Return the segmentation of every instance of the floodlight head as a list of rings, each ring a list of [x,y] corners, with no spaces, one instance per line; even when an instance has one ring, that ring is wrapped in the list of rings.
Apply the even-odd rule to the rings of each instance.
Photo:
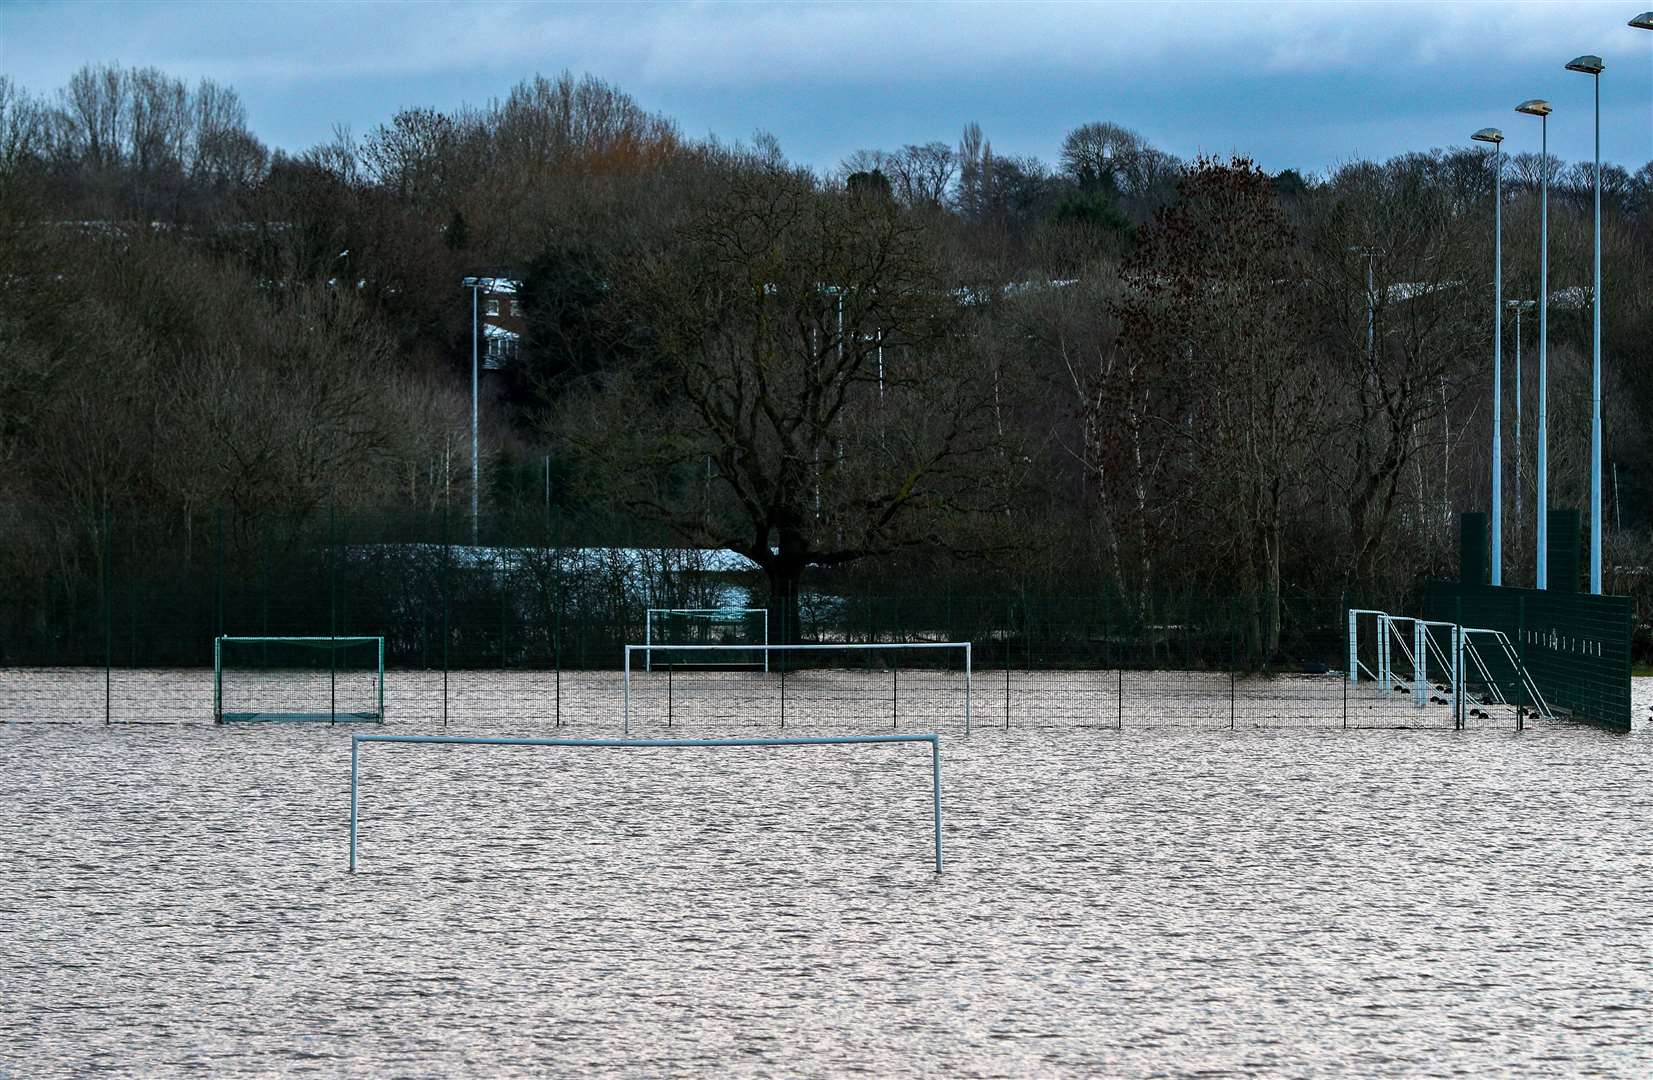
[[[1604,63],[1601,57],[1593,55],[1582,55],[1575,58],[1564,66],[1567,70],[1594,75],[1598,75],[1604,70]]]
[[[1515,108],[1518,113],[1543,117],[1549,115],[1552,111],[1552,107],[1549,102],[1541,99],[1531,99],[1518,104]]]
[[[1653,11],[1648,11],[1640,14],[1629,21],[1628,25],[1634,28],[1653,30]]]
[[[1488,127],[1478,130],[1471,135],[1472,140],[1497,145],[1505,139],[1500,129]]]

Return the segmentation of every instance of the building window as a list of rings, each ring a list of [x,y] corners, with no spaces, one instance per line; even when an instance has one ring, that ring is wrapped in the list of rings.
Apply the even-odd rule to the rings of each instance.
[[[514,298],[509,301],[509,311],[511,316],[515,317],[519,317],[522,315],[520,301]]]
[[[485,301],[485,314],[492,316],[498,316],[500,312],[499,300],[495,298],[491,298]]]

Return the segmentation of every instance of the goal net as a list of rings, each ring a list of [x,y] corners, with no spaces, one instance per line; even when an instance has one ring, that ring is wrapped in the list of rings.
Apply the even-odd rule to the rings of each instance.
[[[384,638],[356,636],[222,637],[215,639],[215,722],[383,722]]]
[[[769,645],[768,612],[765,608],[651,609],[647,609],[642,664],[644,672],[668,666],[683,669],[769,670],[769,652],[761,647]]]

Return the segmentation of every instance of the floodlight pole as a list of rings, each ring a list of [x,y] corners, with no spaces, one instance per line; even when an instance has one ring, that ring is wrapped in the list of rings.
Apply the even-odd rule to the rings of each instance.
[[[1537,476],[1535,587],[1541,590],[1547,589],[1547,400],[1548,380],[1547,376],[1548,240],[1548,218],[1547,211],[1550,164],[1547,152],[1547,118],[1552,109],[1549,103],[1540,99],[1531,99],[1518,105],[1515,111],[1528,115],[1537,115],[1541,121],[1541,201],[1540,276],[1538,301],[1539,323],[1539,368]]]
[[[1590,585],[1592,594],[1599,595],[1603,592],[1602,571],[1602,449],[1601,372],[1602,362],[1601,329],[1602,318],[1601,215],[1602,179],[1600,145],[1600,100],[1598,71],[1593,77],[1594,99],[1594,212],[1592,374],[1591,463],[1591,516]]]
[[[1537,553],[1537,588],[1549,590],[1549,558],[1544,550],[1549,542],[1549,116],[1540,116],[1539,121],[1539,158],[1542,166],[1539,184],[1539,547]]]
[[[1495,144],[1495,327],[1493,357],[1494,371],[1493,433],[1492,438],[1492,478],[1491,585],[1497,587],[1502,585],[1502,462],[1501,458],[1502,384],[1501,350],[1502,340],[1501,204],[1501,177],[1502,165],[1501,144]]]
[[[1590,545],[1590,592],[1599,596],[1602,590],[1601,536],[1602,528],[1601,407],[1601,206],[1600,105],[1599,77],[1605,65],[1599,56],[1585,55],[1576,58],[1565,66],[1569,70],[1591,75],[1593,82],[1595,111],[1594,126],[1595,155],[1594,170],[1593,316],[1592,349],[1592,391],[1590,485],[1591,536]]]
[[[1372,370],[1375,366],[1375,304],[1374,259],[1385,252],[1371,247],[1360,245],[1351,245],[1348,250],[1365,258],[1367,262],[1366,279],[1366,324],[1366,348],[1368,367],[1368,379],[1372,379]]]
[[[479,379],[478,350],[478,305],[479,279],[473,277],[470,281],[473,295],[472,313],[473,319],[471,339],[472,351],[471,388],[472,392],[471,411],[471,447],[472,453],[471,468],[472,476],[471,499],[471,539],[473,548],[479,543],[479,472],[478,401]]]
[[[1536,585],[1538,589],[1547,589],[1547,313],[1549,289],[1547,284],[1548,262],[1547,248],[1548,236],[1547,206],[1550,165],[1547,153],[1547,114],[1541,118],[1541,217],[1539,321],[1539,443],[1537,453],[1537,518]]]
[[[1504,137],[1498,129],[1486,128],[1473,133],[1472,140],[1491,143],[1494,147],[1495,197],[1494,233],[1495,237],[1494,286],[1493,385],[1492,438],[1491,584],[1494,588],[1502,584],[1502,546],[1501,373],[1502,314],[1503,310],[1501,260],[1501,143]]]

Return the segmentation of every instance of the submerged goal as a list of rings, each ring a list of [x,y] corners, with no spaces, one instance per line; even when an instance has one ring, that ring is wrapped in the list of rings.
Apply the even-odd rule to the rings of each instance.
[[[1515,644],[1501,631],[1368,609],[1347,610],[1348,667],[1346,677],[1350,686],[1371,681],[1380,693],[1406,694],[1419,710],[1431,703],[1449,705],[1459,727],[1471,703],[1513,707],[1518,731],[1528,713],[1550,720],[1555,715]]]
[[[214,722],[382,723],[384,718],[384,638],[364,636],[221,636],[214,640]]]

